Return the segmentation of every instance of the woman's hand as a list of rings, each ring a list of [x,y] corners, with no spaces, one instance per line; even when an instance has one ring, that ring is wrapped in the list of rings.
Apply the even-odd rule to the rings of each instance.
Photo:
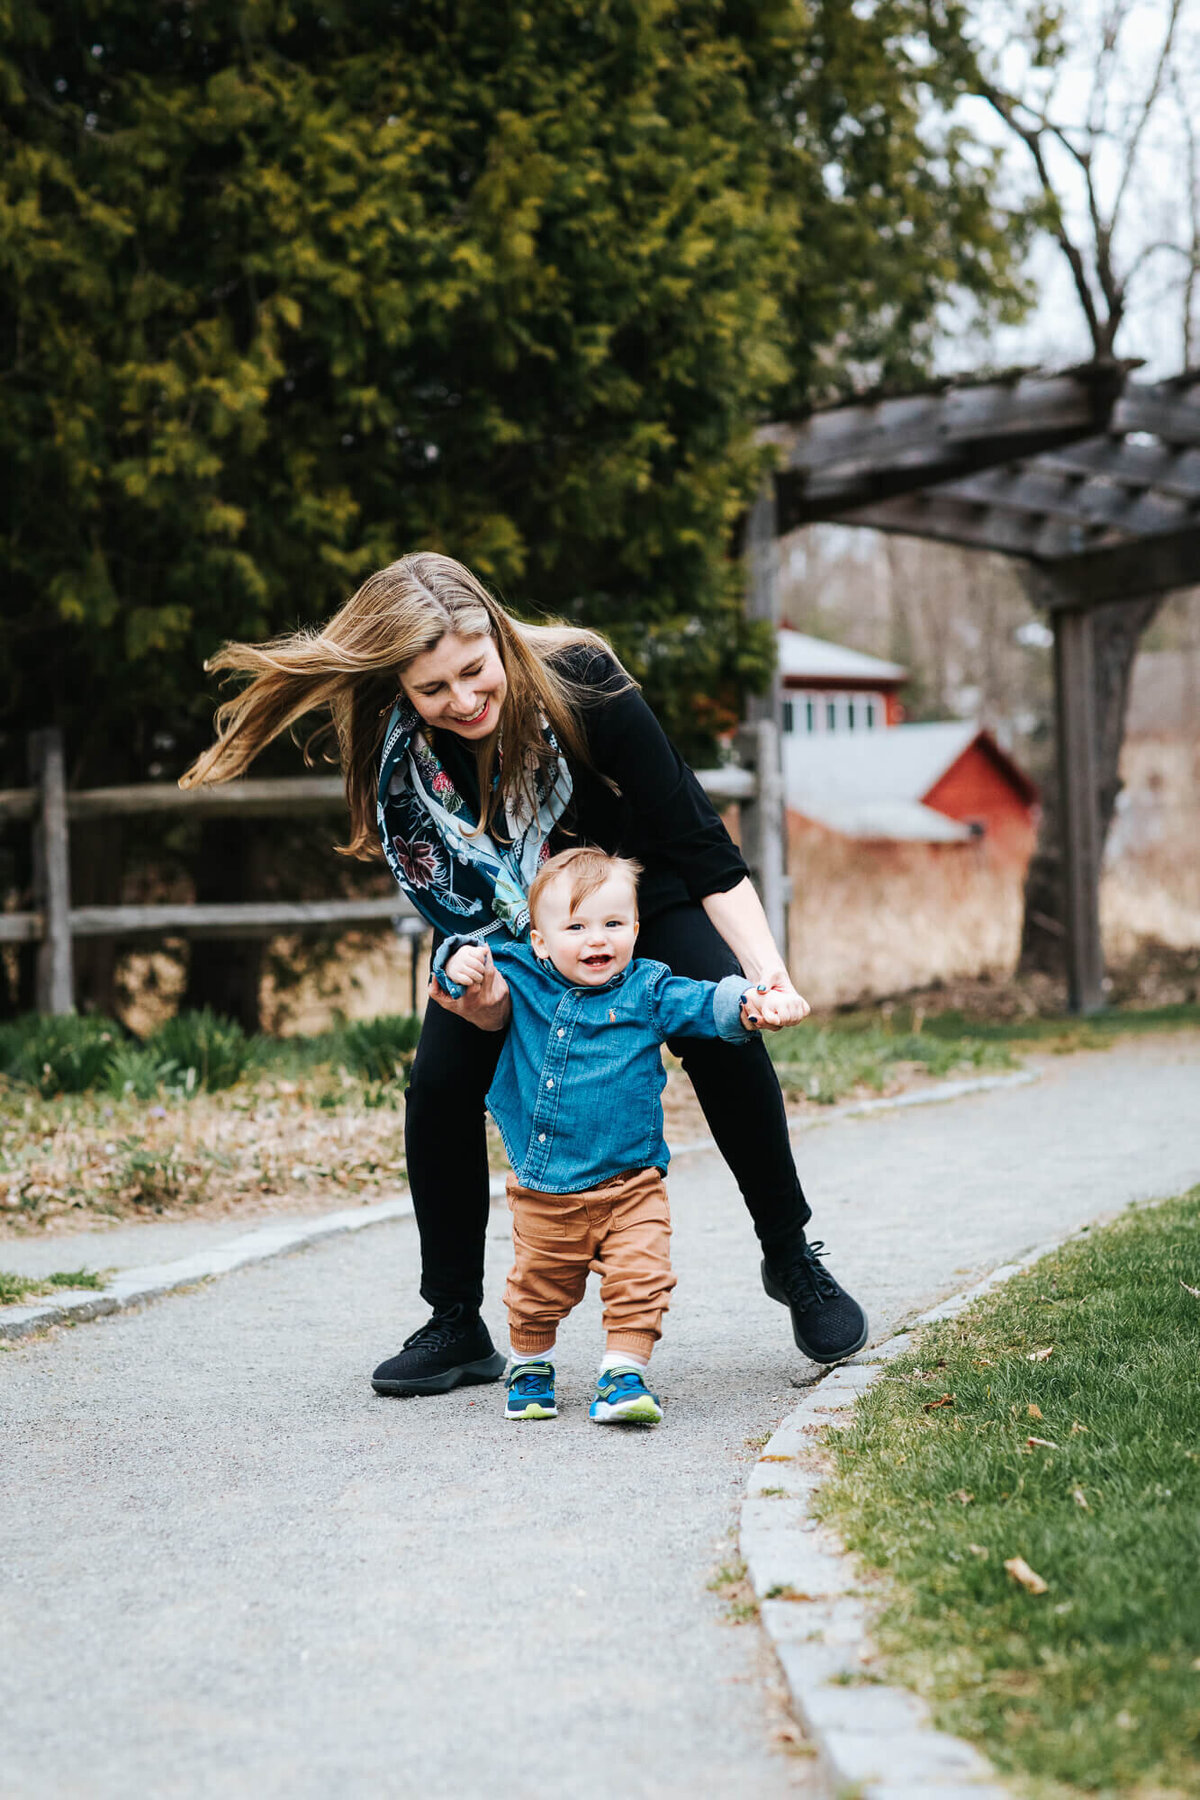
[[[743,1001],[742,1012],[743,1023],[748,1029],[776,1031],[799,1024],[808,1017],[811,1010],[809,1004],[795,989],[785,969],[767,971]]]
[[[511,1019],[511,999],[507,983],[497,969],[486,945],[459,951],[450,961],[456,965],[450,976],[457,983],[467,983],[460,999],[452,999],[439,984],[435,975],[430,979],[429,996],[442,1008],[458,1015],[482,1030],[494,1032],[506,1029]],[[463,969],[461,959],[469,960],[469,968]]]

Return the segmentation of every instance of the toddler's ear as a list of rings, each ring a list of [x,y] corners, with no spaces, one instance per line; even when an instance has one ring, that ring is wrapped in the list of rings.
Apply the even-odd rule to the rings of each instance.
[[[536,927],[530,926],[530,945],[535,955],[542,960],[547,960],[547,951],[544,937]]]

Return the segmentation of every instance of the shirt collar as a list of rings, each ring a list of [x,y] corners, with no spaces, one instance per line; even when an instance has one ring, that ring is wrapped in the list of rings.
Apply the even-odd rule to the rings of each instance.
[[[622,985],[633,966],[634,958],[620,971],[606,982],[597,987],[592,987],[573,983],[559,971],[550,959],[538,957],[530,948],[530,954],[534,956],[538,966],[544,973],[559,985],[574,993],[584,994],[608,992]]]

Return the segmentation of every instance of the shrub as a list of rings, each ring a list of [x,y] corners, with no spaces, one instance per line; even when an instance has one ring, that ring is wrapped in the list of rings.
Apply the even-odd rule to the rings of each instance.
[[[239,1025],[207,1008],[200,1011],[182,1012],[167,1022],[147,1041],[145,1051],[163,1062],[172,1062],[184,1089],[189,1092],[202,1088],[212,1091],[233,1086],[241,1077],[251,1057],[252,1045]]]
[[[178,1066],[174,1060],[162,1056],[154,1049],[131,1043],[121,1043],[111,1052],[104,1073],[105,1083],[110,1093],[116,1098],[132,1097],[141,1100],[153,1099],[161,1086],[166,1086],[177,1072]]]
[[[114,1173],[113,1184],[122,1200],[157,1210],[186,1198],[202,1198],[200,1192],[186,1193],[189,1170],[177,1143],[161,1149],[150,1149],[140,1139],[130,1137],[120,1141],[121,1160]],[[200,1184],[193,1179],[191,1185],[194,1191]]]
[[[125,1037],[121,1027],[112,1020],[95,1015],[47,1015],[29,1014],[0,1028],[0,1072],[35,1088],[47,1100],[61,1093],[80,1093],[100,1083],[115,1049]]]
[[[385,1015],[348,1026],[343,1035],[342,1056],[348,1071],[369,1081],[388,1082],[404,1077],[412,1062],[421,1029],[420,1017],[414,1014]]]

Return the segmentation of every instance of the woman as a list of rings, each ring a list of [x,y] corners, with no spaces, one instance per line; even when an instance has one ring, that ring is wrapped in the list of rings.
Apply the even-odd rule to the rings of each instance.
[[[525,935],[528,885],[544,857],[581,840],[641,862],[639,952],[688,977],[717,980],[740,969],[762,989],[796,994],[744,864],[710,803],[602,637],[574,628],[524,625],[505,612],[466,568],[443,555],[408,555],[372,576],[325,627],[259,645],[229,644],[206,666],[250,675],[248,686],[217,710],[217,740],[181,779],[182,787],[239,776],[268,742],[310,712],[328,710],[336,734],[351,816],[350,856],[385,856],[399,884],[438,935]],[[490,985],[454,1002],[434,983],[408,1090],[406,1112],[407,1169],[423,1254],[421,1292],[433,1315],[372,1377],[378,1393],[428,1393],[498,1377],[504,1368],[480,1314],[489,1195],[484,1100],[499,1053],[498,1010]],[[825,1269],[803,1231],[810,1215],[793,1163],[781,1091],[765,1046],[682,1040],[674,1045],[747,1206],[763,1250],[762,1277],[767,1293],[790,1308],[796,1345],[818,1362],[835,1363],[866,1343],[866,1315]]]

